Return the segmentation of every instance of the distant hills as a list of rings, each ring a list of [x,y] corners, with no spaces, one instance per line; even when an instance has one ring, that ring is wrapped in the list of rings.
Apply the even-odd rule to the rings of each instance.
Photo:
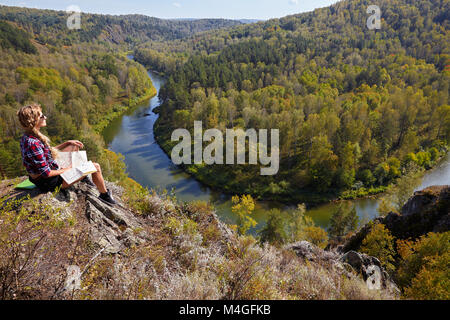
[[[238,21],[244,24],[255,23],[255,22],[264,21],[263,19],[230,19],[233,21]],[[194,18],[174,18],[172,19],[166,19],[169,20],[188,21],[202,20],[204,19]],[[227,20],[229,19],[224,19]]]
[[[161,19],[138,14],[128,15],[106,15],[82,13],[81,30],[68,30],[66,24],[69,15],[64,11],[47,10],[5,6],[0,6],[0,20],[4,20],[18,24],[27,31],[34,35],[41,43],[60,44],[68,45],[75,42],[87,42],[97,40],[105,40],[114,43],[137,43],[145,41],[170,40],[185,38],[199,32],[238,25],[244,23],[236,20],[218,19]]]

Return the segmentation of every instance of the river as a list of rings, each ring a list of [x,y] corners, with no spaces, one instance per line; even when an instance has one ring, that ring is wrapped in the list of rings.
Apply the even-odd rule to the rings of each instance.
[[[236,223],[237,217],[232,213],[230,196],[210,189],[193,178],[172,163],[170,159],[155,141],[153,127],[158,115],[154,114],[151,110],[161,104],[156,95],[151,99],[133,108],[110,123],[103,132],[103,136],[110,150],[124,155],[128,173],[130,177],[142,185],[150,189],[161,190],[165,189],[169,191],[173,189],[178,200],[186,201],[201,200],[211,202],[215,207],[218,215],[225,223]],[[420,185],[415,190],[419,190],[431,185],[437,185],[450,184],[450,153],[437,167],[425,174]],[[270,201],[256,201],[255,210],[252,216],[259,224],[249,232],[254,234],[264,226],[270,209],[290,210],[291,208],[281,203]],[[377,209],[380,202],[376,199],[360,199],[345,202],[355,206],[357,213],[362,221],[368,221],[378,216]],[[336,207],[336,203],[329,203],[311,209],[306,212],[314,221],[317,225],[327,229],[331,215]],[[147,71],[158,93],[160,88],[164,83],[164,79],[155,72]]]

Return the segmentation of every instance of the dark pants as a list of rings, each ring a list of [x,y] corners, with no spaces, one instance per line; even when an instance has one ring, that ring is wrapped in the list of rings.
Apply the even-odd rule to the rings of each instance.
[[[54,177],[46,178],[40,177],[36,180],[29,177],[29,180],[38,187],[41,191],[46,192],[54,192],[56,188],[62,185],[63,181],[62,177],[59,175]]]

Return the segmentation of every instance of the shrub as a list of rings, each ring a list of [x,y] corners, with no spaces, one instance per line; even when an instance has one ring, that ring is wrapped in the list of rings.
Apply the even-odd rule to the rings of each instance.
[[[72,245],[76,235],[66,232],[75,222],[74,218],[61,219],[62,208],[58,208],[48,204],[44,204],[32,199],[28,198],[13,200],[0,199],[0,300],[7,299],[50,299],[55,298],[64,282],[61,273],[65,274],[64,265],[82,258],[78,254],[77,247]]]
[[[289,213],[283,212],[277,209],[272,209],[270,213],[265,227],[260,232],[261,238],[261,242],[268,242],[274,245],[279,246],[289,242],[294,242],[302,240],[308,241],[322,248],[326,247],[328,240],[328,236],[325,230],[319,227],[315,226],[311,217],[305,215],[305,205],[299,205],[296,210]]]
[[[424,265],[416,276],[411,282],[411,286],[405,289],[405,297],[410,299],[431,300],[450,300],[450,253],[447,252],[440,256],[434,256],[427,259],[426,265]]]
[[[429,152],[418,152],[416,155],[417,159],[417,163],[418,165],[427,169],[429,169],[431,166],[430,162],[431,160],[431,156]]]
[[[256,226],[257,222],[250,216],[252,213],[255,207],[254,201],[251,195],[242,195],[241,197],[237,196],[232,196],[232,202],[233,204],[232,209],[233,213],[238,214],[238,229],[240,234],[242,235],[246,234],[249,229]]]
[[[256,240],[251,236],[241,236],[235,244],[228,246],[227,258],[219,268],[219,278],[224,285],[223,289],[224,293],[223,299],[229,300],[233,299],[276,299],[280,298],[277,286],[275,284],[277,280],[275,273],[277,270],[277,263],[271,263],[278,259],[268,247],[261,248],[256,244]]]
[[[220,240],[221,234],[220,230],[219,229],[216,224],[211,223],[211,224],[208,225],[202,233],[203,241],[203,245],[206,246],[210,243],[213,242]]]
[[[401,212],[401,208],[405,203],[411,196],[413,194],[414,190],[421,178],[421,170],[413,165],[412,165],[407,169],[407,173],[401,177],[397,179],[395,185],[390,186],[386,194],[382,199],[382,204],[378,209],[379,215],[384,215],[392,211],[395,212]]]
[[[398,252],[401,258],[396,277],[396,281],[405,292],[405,297],[413,299],[449,299],[450,295],[449,271],[450,231],[443,233],[430,233],[422,237],[416,241],[397,241]]]
[[[360,172],[357,178],[363,182],[366,187],[370,187],[374,185],[376,181],[376,179],[373,175],[371,171],[369,169],[365,169]]]
[[[323,229],[319,227],[315,226],[309,226],[304,229],[305,237],[306,240],[323,249],[327,246],[328,242],[328,236],[327,232]]]
[[[174,236],[178,235],[181,231],[182,223],[177,218],[173,217],[169,217],[167,222],[165,225],[164,229]]]
[[[432,147],[431,149],[430,147],[429,154],[430,152],[431,161],[434,161],[438,159],[436,158],[438,158],[440,154],[437,148],[436,147]]]
[[[152,207],[152,203],[149,200],[150,193],[148,189],[141,186],[135,181],[130,178],[125,178],[127,179],[122,180],[120,184],[125,190],[123,197],[123,199],[137,214],[144,215],[148,215],[152,213],[156,209]]]
[[[104,176],[108,181],[117,182],[121,182],[127,178],[126,170],[126,166],[124,161],[124,157],[122,154],[118,154],[106,149],[104,149],[99,161],[102,167],[102,172]]]
[[[198,232],[197,223],[190,219],[185,219],[183,225],[183,233],[189,235],[189,236],[193,236],[197,234]]]
[[[281,212],[279,209],[272,209],[269,213],[268,219],[264,228],[260,232],[262,242],[268,242],[275,245],[280,245],[284,244],[287,238],[288,238],[285,226],[286,222],[285,221],[286,217]]]
[[[400,168],[401,165],[399,160],[397,158],[393,157],[392,157],[388,159],[389,171],[389,179],[391,179],[391,180],[400,176],[401,175]]]
[[[394,237],[391,235],[389,230],[382,224],[376,223],[372,228],[368,235],[364,239],[362,242],[361,251],[362,252],[367,254],[378,258],[385,269],[389,272],[393,272],[395,269],[394,265],[393,265],[395,252],[394,247]]]

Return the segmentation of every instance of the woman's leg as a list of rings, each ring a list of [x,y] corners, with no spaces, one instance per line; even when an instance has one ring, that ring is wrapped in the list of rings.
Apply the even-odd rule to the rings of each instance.
[[[71,184],[69,184],[65,181],[64,180],[61,186],[61,189],[66,189],[80,181],[84,178],[84,177],[76,181]]]
[[[93,173],[92,174],[92,179],[97,188],[100,193],[106,193],[107,191],[107,190],[102,173],[100,165],[97,163],[93,163],[97,170],[97,172]]]

